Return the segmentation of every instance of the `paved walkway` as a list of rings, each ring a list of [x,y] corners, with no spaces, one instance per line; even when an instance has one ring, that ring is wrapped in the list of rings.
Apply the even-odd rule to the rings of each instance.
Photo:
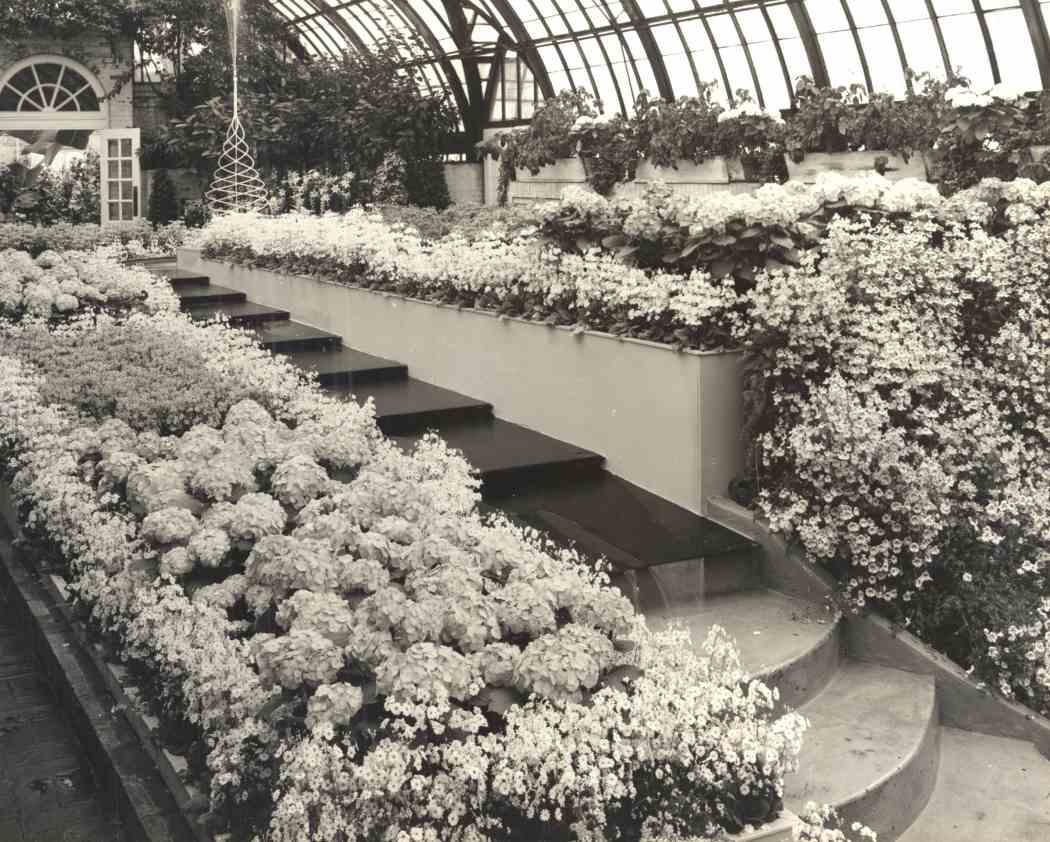
[[[107,818],[101,794],[96,790],[88,763],[29,650],[29,644],[10,624],[10,611],[0,591],[0,842],[118,842],[124,838],[119,826]]]

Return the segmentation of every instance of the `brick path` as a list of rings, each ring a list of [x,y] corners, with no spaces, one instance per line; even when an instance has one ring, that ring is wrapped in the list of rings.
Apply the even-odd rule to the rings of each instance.
[[[32,656],[28,643],[9,622],[10,612],[0,591],[0,842],[118,842],[124,838],[119,826],[107,818],[101,795],[95,788],[90,768],[84,755]]]

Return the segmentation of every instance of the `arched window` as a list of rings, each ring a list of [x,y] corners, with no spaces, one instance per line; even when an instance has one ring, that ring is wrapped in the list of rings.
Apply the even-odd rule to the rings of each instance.
[[[0,127],[63,128],[105,128],[108,122],[102,87],[88,69],[69,59],[48,55],[22,60],[9,68],[0,78]]]

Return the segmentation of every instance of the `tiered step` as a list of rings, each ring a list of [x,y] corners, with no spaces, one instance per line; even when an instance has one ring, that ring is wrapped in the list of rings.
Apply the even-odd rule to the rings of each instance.
[[[492,411],[491,404],[409,377],[362,384],[330,386],[328,391],[363,402],[370,399],[374,402],[377,422],[381,430],[389,436],[408,435],[443,425],[490,419]]]
[[[571,541],[588,554],[605,557],[621,568],[641,568],[702,558],[709,562],[706,576],[709,594],[758,586],[757,575],[749,557],[756,545],[739,534],[647,491],[619,477],[603,471],[583,481],[572,484],[523,489],[500,501],[500,506],[533,525]],[[731,566],[735,568],[720,587],[721,575],[712,560],[737,554]]]
[[[713,626],[720,626],[736,641],[740,651],[741,665],[748,674],[778,688],[782,707],[795,708],[810,700],[826,686],[839,667],[843,646],[839,618],[836,614],[775,591],[760,589],[710,596],[706,595],[703,563],[690,562],[634,571],[636,607],[644,614],[650,629],[660,630],[675,622],[689,630],[695,646],[701,645]]]
[[[804,739],[799,772],[787,779],[784,798],[787,807],[797,812],[809,801],[834,805],[848,822],[859,821],[877,831],[880,840],[893,841],[914,821],[927,803],[937,778],[939,726],[935,687],[933,678],[847,659],[821,693],[800,709],[812,724]]]
[[[316,373],[321,386],[336,387],[353,385],[357,387],[367,384],[373,384],[407,377],[407,368],[404,364],[361,352],[341,345],[339,348],[316,351],[302,351],[295,354],[294,363],[302,369]]]
[[[291,354],[301,351],[319,351],[327,349],[336,349],[341,347],[342,340],[340,336],[291,320],[283,321],[266,321],[254,326],[254,330],[262,346],[276,353]]]
[[[262,305],[247,301],[240,302],[208,303],[189,308],[188,312],[192,319],[202,321],[221,316],[227,317],[230,323],[239,326],[249,326],[256,325],[269,321],[281,321],[290,319],[288,311]]]
[[[603,456],[558,440],[513,423],[494,418],[484,420],[436,426],[437,430],[450,447],[460,450],[480,475],[483,482],[483,494],[489,499],[505,497],[522,488],[573,482],[593,477],[602,471]],[[420,434],[395,436],[394,440],[406,450],[413,447]]]
[[[198,306],[210,304],[222,304],[246,301],[246,296],[243,292],[213,284],[188,283],[176,287],[176,292],[180,298],[183,309],[187,309]]]

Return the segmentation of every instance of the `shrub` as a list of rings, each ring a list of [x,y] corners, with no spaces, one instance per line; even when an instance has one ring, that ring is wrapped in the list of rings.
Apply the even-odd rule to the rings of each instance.
[[[155,171],[153,175],[147,217],[149,221],[155,225],[163,225],[178,219],[179,215],[178,201],[175,191],[175,187],[168,170],[163,168]]]

